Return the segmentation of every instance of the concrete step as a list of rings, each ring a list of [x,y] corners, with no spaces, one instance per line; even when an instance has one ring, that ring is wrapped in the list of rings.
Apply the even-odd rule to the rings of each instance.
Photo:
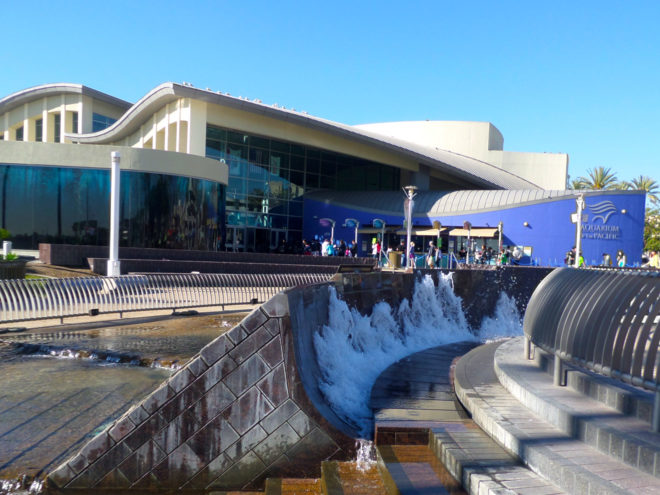
[[[508,493],[542,495],[566,493],[557,486],[523,466],[519,460],[500,446],[473,422],[462,423],[431,429],[430,447],[435,455],[455,479],[459,480],[467,492],[475,495]]]
[[[384,482],[379,470],[375,464],[372,464],[363,470],[354,462],[326,461],[322,463],[322,471],[321,486],[323,495],[390,495],[387,490]]]
[[[502,342],[482,346],[470,352],[460,359],[456,367],[455,380],[455,389],[460,400],[472,414],[474,420],[488,435],[522,460],[527,467],[566,492],[578,495],[585,495],[593,493],[619,495],[625,493],[660,493],[660,480],[614,459],[592,447],[568,435],[541,416],[528,409],[501,385],[493,368],[483,363],[494,363],[496,351]],[[590,415],[592,411],[585,409],[582,414]],[[546,374],[536,370],[536,376],[542,376]],[[566,392],[565,387],[558,387],[560,391]]]
[[[381,472],[387,488],[387,492],[392,495],[436,494],[440,495],[449,493],[457,495],[466,493],[462,488],[460,483],[449,473],[427,445],[379,445],[377,449],[378,466]]]
[[[527,408],[545,419],[568,436],[581,441],[615,460],[654,476],[660,476],[660,434],[651,431],[650,424],[652,394],[609,380],[571,368],[567,372],[568,387],[558,387],[553,384],[553,360],[540,349],[535,349],[535,360],[526,360],[523,355],[523,344],[521,339],[513,339],[500,345],[494,355],[495,372],[503,387]]]
[[[321,484],[321,479],[303,479],[279,478],[277,479],[267,479],[265,487],[265,495],[322,495]]]

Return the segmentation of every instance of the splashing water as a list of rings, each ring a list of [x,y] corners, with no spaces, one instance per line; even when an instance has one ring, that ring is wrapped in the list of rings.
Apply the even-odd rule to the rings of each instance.
[[[356,467],[360,472],[364,473],[370,470],[376,462],[376,456],[375,447],[372,441],[360,439],[356,443],[357,448],[356,459]]]
[[[377,303],[373,308],[371,315],[363,316],[339,299],[333,288],[330,295],[329,322],[314,337],[314,345],[322,376],[320,388],[336,414],[366,438],[370,437],[372,429],[372,412],[368,405],[370,391],[377,378],[388,366],[409,355],[422,350],[454,342],[491,340],[523,333],[521,319],[513,300],[505,294],[501,294],[493,317],[485,318],[478,330],[470,329],[462,309],[461,299],[453,293],[451,275],[441,275],[437,287],[429,275],[416,282],[411,301],[404,299],[394,311],[386,302]]]

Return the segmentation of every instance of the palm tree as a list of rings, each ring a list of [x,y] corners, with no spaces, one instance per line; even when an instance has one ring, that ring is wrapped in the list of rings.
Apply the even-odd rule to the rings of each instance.
[[[647,176],[641,175],[639,177],[632,179],[630,184],[632,189],[645,191],[647,194],[647,199],[651,201],[653,204],[657,204],[659,199],[658,197],[659,187],[658,183],[653,179]]]
[[[583,184],[582,188],[599,190],[604,189],[612,189],[618,182],[618,180],[615,173],[611,172],[611,169],[600,166],[588,171],[588,177],[581,177],[577,180]]]
[[[612,189],[623,190],[630,190],[635,188],[632,185],[629,181],[622,180],[613,185]]]
[[[569,179],[569,189],[577,190],[584,189],[585,189],[585,185],[584,184],[580,178],[576,179]]]

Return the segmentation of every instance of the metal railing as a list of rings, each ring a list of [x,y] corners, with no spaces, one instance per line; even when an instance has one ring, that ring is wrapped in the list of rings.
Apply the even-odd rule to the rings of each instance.
[[[224,306],[265,302],[280,291],[290,287],[327,281],[332,275],[321,274],[150,274],[115,277],[10,280],[0,280],[0,322],[12,322],[50,318],[60,318],[93,314],[139,311],[162,309],[178,309],[209,306]]]
[[[532,344],[555,356],[554,379],[556,385],[564,385],[566,378],[562,360],[567,362],[622,381],[654,391],[657,395],[653,418],[654,431],[660,430],[660,271],[604,270],[561,268],[555,270],[540,283],[532,295],[526,310],[523,327],[526,340],[525,350],[526,358],[530,357]]]

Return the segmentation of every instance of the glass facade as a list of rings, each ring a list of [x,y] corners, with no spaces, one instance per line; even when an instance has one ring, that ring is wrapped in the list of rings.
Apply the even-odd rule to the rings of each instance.
[[[93,113],[92,124],[92,132],[97,132],[102,130],[110,126],[116,122],[116,120],[110,117],[95,113]]]
[[[320,189],[363,191],[368,190],[398,190],[400,186],[400,171],[394,167],[319,149],[248,134],[207,124],[206,156],[226,162],[230,171],[226,195],[226,221],[227,235],[224,248],[228,250],[265,252],[283,249],[284,240],[290,246],[300,246],[302,239],[303,193]]]
[[[15,248],[37,249],[39,242],[102,245],[109,243],[109,216],[110,174],[108,170],[10,165],[0,165],[0,225],[10,231]],[[183,249],[216,250],[221,248],[225,234],[223,230],[225,195],[225,186],[215,182],[185,177],[137,172],[121,171],[120,245],[135,247],[157,247]]]

